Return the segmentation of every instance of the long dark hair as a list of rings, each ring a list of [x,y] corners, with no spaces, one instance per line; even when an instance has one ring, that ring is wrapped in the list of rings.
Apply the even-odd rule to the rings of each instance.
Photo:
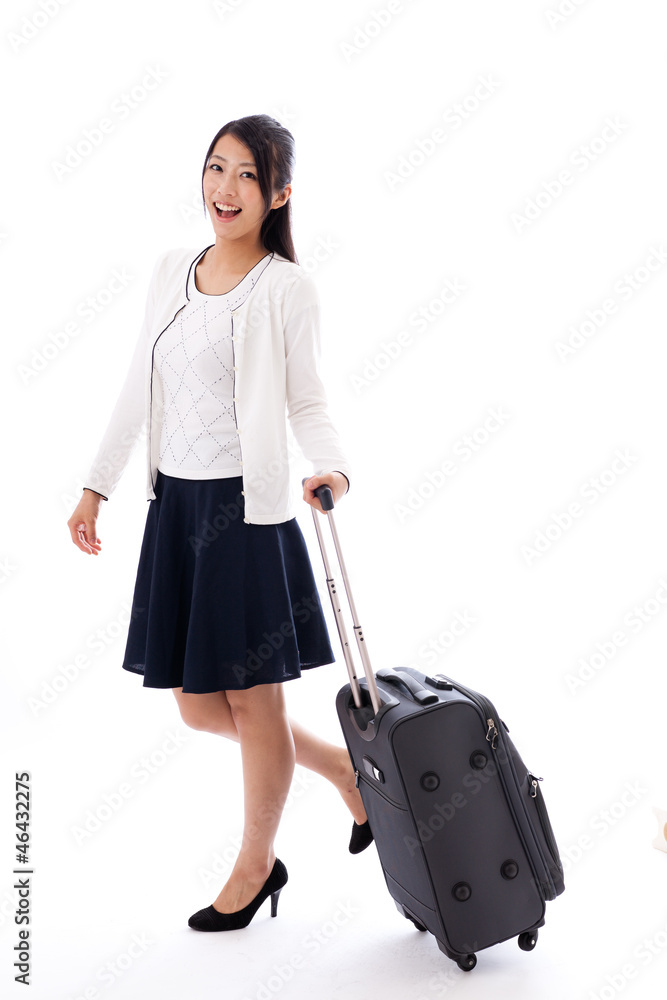
[[[269,209],[275,192],[281,192],[292,179],[295,161],[294,139],[290,131],[273,118],[264,114],[258,114],[227,122],[215,135],[207,152],[202,172],[202,196],[206,213],[206,204],[203,193],[203,182],[209,159],[218,140],[227,133],[231,134],[251,150],[257,169],[257,175],[265,206],[265,214],[260,231],[260,238],[267,250],[275,252],[293,262],[298,263],[292,237],[291,197],[279,208]]]

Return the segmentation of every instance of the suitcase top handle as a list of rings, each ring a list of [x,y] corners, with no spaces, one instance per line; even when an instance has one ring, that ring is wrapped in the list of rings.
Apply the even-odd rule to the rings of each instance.
[[[438,694],[429,691],[412,676],[404,672],[399,668],[394,669],[390,668],[382,668],[375,673],[378,679],[387,683],[405,686],[415,701],[422,705],[429,705],[440,701]]]

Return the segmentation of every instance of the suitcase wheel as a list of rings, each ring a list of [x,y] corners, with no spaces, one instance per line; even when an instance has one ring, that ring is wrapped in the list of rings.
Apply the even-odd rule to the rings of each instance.
[[[518,940],[519,948],[525,951],[532,951],[536,944],[538,936],[538,931],[536,930],[525,932],[519,935]]]
[[[427,932],[427,927],[407,910],[403,905],[395,901],[398,909],[401,914],[414,924],[417,930],[424,932]]]
[[[463,971],[471,971],[477,965],[477,959],[474,954],[462,955],[456,960],[459,968]]]

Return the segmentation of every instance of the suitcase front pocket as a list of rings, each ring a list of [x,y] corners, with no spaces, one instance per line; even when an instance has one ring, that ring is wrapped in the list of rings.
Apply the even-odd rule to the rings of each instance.
[[[360,790],[365,805],[364,795],[361,786],[362,783],[372,789],[373,793],[382,797],[389,805],[398,810],[407,811],[406,805],[395,800],[389,796],[383,787],[385,783],[383,772],[367,757],[363,757],[364,772],[357,768],[355,770],[355,784]]]
[[[431,910],[435,910],[435,900],[424,857],[422,846],[412,813],[406,806],[393,800],[385,793],[382,783],[357,769],[356,773],[358,785],[384,873],[413,898],[419,901]],[[391,893],[391,884],[386,882]]]

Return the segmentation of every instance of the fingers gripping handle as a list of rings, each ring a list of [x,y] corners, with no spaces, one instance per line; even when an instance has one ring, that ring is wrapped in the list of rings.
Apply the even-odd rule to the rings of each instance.
[[[374,712],[377,714],[381,706],[381,702],[374,675],[368,655],[361,627],[358,623],[358,618],[343,557],[341,551],[333,514],[334,501],[330,486],[322,485],[313,490],[315,496],[319,499],[330,525],[335,549],[353,619],[353,627]],[[362,707],[361,692],[353,660],[336,588],[325,547],[317,510],[312,506],[313,518],[316,532],[325,568],[327,585],[346,663],[354,702],[357,709]],[[303,479],[302,486],[307,481]]]

